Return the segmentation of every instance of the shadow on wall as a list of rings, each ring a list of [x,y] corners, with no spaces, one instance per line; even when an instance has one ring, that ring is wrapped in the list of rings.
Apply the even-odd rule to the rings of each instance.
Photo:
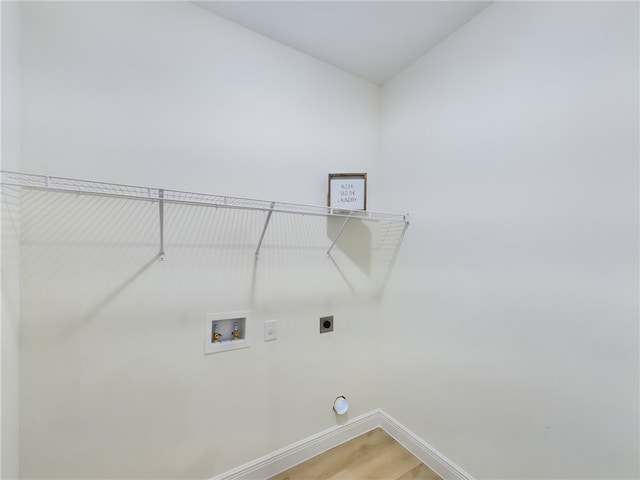
[[[327,217],[327,237],[333,242],[337,237],[336,247],[340,248],[345,255],[359,268],[362,273],[369,277],[371,276],[372,239],[371,230],[362,220],[337,217]],[[341,268],[337,264],[336,268]]]
[[[86,323],[96,316],[102,309],[107,307],[112,302],[118,298],[122,293],[144,275],[146,271],[150,269],[158,260],[157,256],[154,256],[133,273],[127,278],[110,291],[106,292],[105,297],[100,301],[80,319],[78,323]]]
[[[338,368],[342,356],[335,353],[354,349],[352,338],[372,338],[373,299],[394,250],[384,243],[396,227],[373,221],[346,231],[328,259],[327,217],[273,213],[257,261],[255,255],[267,212],[180,204],[164,204],[164,261],[158,261],[160,234],[158,202],[25,189],[19,190],[21,231],[21,329],[22,407],[27,432],[24,436],[25,472],[53,472],[49,476],[89,478],[96,471],[112,478],[133,478],[142,469],[152,476],[186,477],[183,470],[167,475],[167,454],[186,444],[183,463],[176,462],[176,470],[191,464],[200,473],[224,462],[221,448],[210,449],[211,432],[239,427],[245,432],[255,428],[254,421],[269,426],[263,394],[282,419],[305,418],[314,393],[340,384],[357,385],[367,393],[370,382],[360,367],[371,362],[373,342],[362,342],[347,369]],[[251,310],[253,326],[259,331],[263,319],[275,312],[287,327],[284,332],[296,341],[272,343],[254,342],[253,348],[221,355],[203,355],[204,314],[244,309]],[[318,363],[341,372],[315,381],[313,389],[298,393],[294,416],[280,405],[287,390],[278,386],[304,383]],[[349,316],[341,335],[318,336],[316,318],[309,325],[305,320],[327,309]],[[223,384],[239,392],[247,407],[241,420],[225,414],[223,420],[201,419],[213,408],[224,413],[235,407],[238,398],[219,395]],[[254,441],[279,434],[276,420],[273,431],[263,428]],[[209,454],[201,459],[188,442],[200,444]],[[127,465],[127,452],[135,452],[136,460]],[[372,250],[365,255],[356,251],[365,244]],[[344,250],[355,249],[354,260]],[[251,382],[235,381],[239,378],[252,378]],[[193,438],[203,434],[201,443]]]
[[[128,316],[127,305],[144,305],[154,309],[187,309],[194,305],[217,305],[219,310],[234,309],[238,306],[303,305],[323,303],[327,297],[334,301],[376,297],[381,294],[401,241],[397,224],[349,219],[330,255],[325,254],[344,225],[344,218],[273,213],[257,260],[255,252],[265,222],[266,212],[179,204],[164,205],[164,241],[165,261],[157,262],[160,245],[160,226],[157,202],[59,192],[23,189],[20,193],[22,259],[21,282],[25,285],[23,314],[28,323],[46,314],[48,322],[73,328],[89,322],[107,309]]]
[[[20,198],[18,193],[13,189],[3,188],[1,197],[2,219],[1,225],[2,245],[3,256],[0,260],[1,267],[2,283],[1,293],[2,299],[2,308],[9,318],[17,320],[19,317],[19,289],[18,280],[19,264],[20,210]]]

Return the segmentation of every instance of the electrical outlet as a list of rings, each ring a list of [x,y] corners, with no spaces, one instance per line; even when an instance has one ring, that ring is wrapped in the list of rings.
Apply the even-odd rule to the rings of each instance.
[[[334,321],[334,320],[333,316],[328,316],[324,317],[320,317],[320,320],[319,324],[320,328],[320,333],[324,333],[331,332],[333,331]]]
[[[264,341],[269,341],[276,340],[278,331],[277,324],[277,320],[270,320],[264,322]]]

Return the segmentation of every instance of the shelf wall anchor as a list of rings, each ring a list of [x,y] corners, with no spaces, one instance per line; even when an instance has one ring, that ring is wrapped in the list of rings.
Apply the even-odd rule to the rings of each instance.
[[[341,236],[348,222],[351,218],[351,214],[349,214],[346,218],[333,242],[327,251],[326,254],[327,258],[330,254],[333,248],[334,247]]]
[[[259,241],[258,245],[255,252],[255,260],[258,260],[261,247],[268,226],[275,206],[275,202],[272,202],[266,218],[265,222]]]
[[[159,214],[160,236],[160,250],[158,256],[158,261],[164,261],[166,257],[164,249],[164,190],[160,189],[158,192],[159,204]]]

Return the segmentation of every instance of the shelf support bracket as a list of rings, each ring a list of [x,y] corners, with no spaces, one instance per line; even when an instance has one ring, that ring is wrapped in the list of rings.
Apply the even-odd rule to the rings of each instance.
[[[255,252],[255,260],[257,261],[259,258],[259,254],[267,228],[269,224],[273,210],[275,206],[275,202],[272,202],[266,218],[265,222],[259,241],[258,245]]]
[[[158,256],[158,261],[164,261],[166,257],[164,250],[164,190],[160,189],[158,192],[159,204],[159,214],[160,236],[160,250]]]
[[[341,227],[336,237],[331,245],[327,251],[326,254],[327,258],[330,254],[333,248],[334,247],[341,236],[348,222],[351,218],[351,214],[348,214],[350,215],[346,217],[344,222]]]

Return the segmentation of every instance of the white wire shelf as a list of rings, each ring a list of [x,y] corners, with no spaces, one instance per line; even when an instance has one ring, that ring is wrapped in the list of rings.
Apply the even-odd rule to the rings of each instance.
[[[273,212],[296,214],[355,218],[367,221],[382,221],[409,223],[409,216],[405,214],[396,214],[354,210],[335,209],[330,207],[289,203],[210,194],[187,192],[151,187],[136,186],[41,175],[29,174],[7,171],[0,171],[2,185],[71,193],[144,200],[157,201],[161,200],[165,203],[186,204],[191,205],[266,211]]]
[[[354,210],[336,209],[329,207],[279,202],[218,195],[178,191],[152,187],[135,186],[50,176],[29,174],[7,171],[0,171],[0,184],[4,186],[17,187],[26,189],[105,197],[131,199],[158,203],[159,227],[159,260],[165,260],[164,241],[164,207],[166,203],[208,207],[263,211],[267,213],[260,238],[255,251],[255,258],[258,259],[262,244],[273,213],[322,216],[327,217],[344,217],[344,222],[327,251],[325,255],[329,256],[342,234],[348,222],[353,219],[391,224],[401,226],[399,245],[409,224],[409,215]]]

